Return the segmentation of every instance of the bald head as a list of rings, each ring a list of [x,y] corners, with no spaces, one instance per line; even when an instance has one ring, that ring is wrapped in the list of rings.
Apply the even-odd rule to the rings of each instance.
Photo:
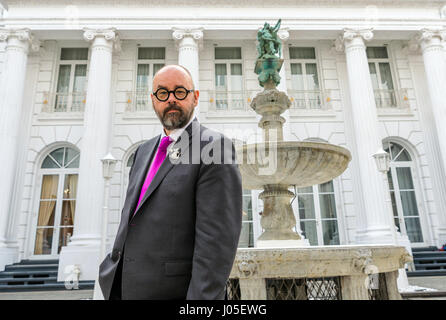
[[[188,69],[180,65],[166,65],[156,72],[153,79],[153,90],[156,91],[160,84],[160,79],[163,79],[173,77],[180,77],[182,81],[186,81],[181,86],[194,90],[194,85],[191,73]]]

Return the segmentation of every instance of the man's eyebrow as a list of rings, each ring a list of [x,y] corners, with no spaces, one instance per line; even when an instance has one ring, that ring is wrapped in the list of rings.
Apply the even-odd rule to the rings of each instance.
[[[165,86],[159,85],[155,88],[160,89],[166,89],[167,91],[167,88]]]

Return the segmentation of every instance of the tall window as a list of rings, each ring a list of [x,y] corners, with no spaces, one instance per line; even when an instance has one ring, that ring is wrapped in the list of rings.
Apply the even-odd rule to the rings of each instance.
[[[338,223],[336,208],[335,197],[333,185],[333,181],[328,182],[323,184],[297,189],[297,197],[300,226],[303,236],[308,239],[311,245],[340,245]]]
[[[388,142],[384,144],[385,149],[391,156],[390,169],[388,172],[388,179],[395,225],[403,235],[407,235],[411,243],[423,243],[424,241],[417,203],[416,195],[412,173],[414,168],[414,164],[409,153],[405,148],[398,144],[393,142]]]
[[[252,199],[251,190],[243,190],[243,201],[242,224],[242,228],[238,246],[241,247],[253,247],[254,245],[253,223],[252,206]]]
[[[83,111],[86,96],[85,92],[86,88],[88,53],[88,48],[62,48],[59,65],[59,70],[55,102],[54,111],[57,112],[74,112]]]
[[[243,95],[243,81],[242,62],[241,47],[215,47],[215,87],[216,93],[215,106],[216,110],[245,110]]]
[[[138,48],[138,57],[137,72],[136,87],[134,111],[146,111],[151,110],[151,100],[149,97],[152,90],[152,83],[153,77],[159,69],[160,70],[165,64],[165,47],[146,47],[144,48]]]
[[[316,56],[315,49],[311,47],[289,47],[291,74],[291,81],[292,89],[290,93],[293,98],[293,107],[301,109],[320,109],[322,106],[322,99],[317,68]]]
[[[394,107],[397,105],[396,100],[394,87],[388,54],[386,47],[367,47],[366,51],[369,64],[369,68],[373,87],[375,95],[376,106],[379,108],[386,107]]]
[[[73,232],[75,213],[75,206],[78,178],[79,156],[79,152],[71,148],[63,147],[55,150],[48,155],[44,160],[40,170],[42,179],[39,203],[39,208],[35,242],[34,249],[34,255],[40,255],[57,256],[61,250],[62,246],[66,246]]]

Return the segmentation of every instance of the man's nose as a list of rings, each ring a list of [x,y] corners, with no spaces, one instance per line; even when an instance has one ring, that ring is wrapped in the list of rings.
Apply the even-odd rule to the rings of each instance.
[[[175,96],[173,92],[171,92],[169,96],[167,101],[168,103],[175,102],[175,105],[178,101],[178,100]]]

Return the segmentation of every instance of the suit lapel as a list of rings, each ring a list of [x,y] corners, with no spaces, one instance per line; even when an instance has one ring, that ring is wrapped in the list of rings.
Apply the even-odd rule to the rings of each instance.
[[[130,205],[130,210],[126,212],[127,216],[123,218],[126,218],[129,222],[129,217],[133,216],[140,194],[142,186],[148,173],[149,167],[157,149],[160,139],[160,135],[157,139],[153,139],[153,143],[149,144],[143,149],[139,152],[138,157],[142,154],[142,164],[135,168],[136,172],[135,173],[134,184],[135,182],[134,188],[134,192],[128,195],[130,197],[129,201]],[[135,158],[134,165],[138,165]]]
[[[174,166],[174,164],[168,159],[170,154],[167,154],[165,159],[162,163],[156,174],[150,184],[139,206],[136,210],[134,214],[131,219],[136,215],[144,203],[156,189],[165,177]],[[198,120],[194,120],[185,130],[189,136],[189,143],[180,153],[185,155],[189,148],[192,142],[194,133],[192,129],[192,123]],[[147,173],[147,169],[143,179],[144,180],[138,181],[139,191],[140,191],[145,179]],[[151,153],[156,152],[156,149]],[[139,192],[138,195],[139,198]]]

